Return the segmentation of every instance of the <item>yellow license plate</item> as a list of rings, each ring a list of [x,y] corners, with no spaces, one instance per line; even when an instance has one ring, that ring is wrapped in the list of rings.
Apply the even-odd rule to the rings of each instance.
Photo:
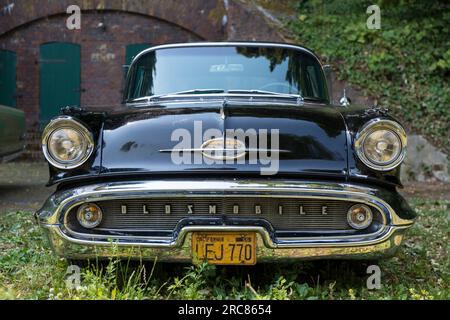
[[[229,265],[252,265],[256,264],[256,233],[252,232],[194,232],[192,235],[192,251],[194,264],[201,261],[207,261],[212,264]]]

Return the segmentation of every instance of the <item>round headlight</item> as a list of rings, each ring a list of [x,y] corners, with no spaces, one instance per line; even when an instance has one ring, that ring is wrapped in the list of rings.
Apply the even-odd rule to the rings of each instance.
[[[77,161],[82,158],[85,153],[87,149],[87,142],[84,138],[81,133],[74,129],[70,128],[62,128],[56,130],[51,133],[48,142],[48,149],[50,153],[57,161],[62,162],[72,162]]]
[[[399,124],[393,121],[376,119],[365,125],[358,133],[355,142],[355,148],[358,156],[362,162],[372,169],[383,171],[391,170],[398,166],[404,159],[406,155],[406,148],[407,140],[405,131]]]
[[[365,139],[363,148],[366,156],[371,162],[382,165],[388,164],[397,159],[402,149],[402,145],[400,139],[397,134],[392,131],[388,130],[380,130],[370,133]]]
[[[94,147],[93,138],[91,132],[78,122],[69,117],[61,117],[51,121],[49,125],[45,128],[43,137],[42,146],[44,154],[47,160],[54,166],[61,169],[69,169],[77,167],[84,163],[88,159],[92,152]]]

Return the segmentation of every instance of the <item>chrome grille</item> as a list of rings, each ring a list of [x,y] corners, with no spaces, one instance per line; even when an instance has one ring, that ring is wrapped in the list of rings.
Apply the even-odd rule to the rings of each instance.
[[[119,200],[103,201],[95,202],[103,209],[103,220],[97,229],[109,229],[133,231],[173,231],[182,218],[197,218],[226,217],[231,219],[238,218],[264,219],[269,222],[276,231],[292,231],[347,230],[352,229],[347,225],[346,214],[349,208],[356,203],[348,201],[315,199],[282,198],[266,197],[188,197],[184,198],[166,198]],[[210,206],[215,206],[216,214],[209,214]],[[260,206],[261,214],[255,213],[255,206]],[[188,205],[193,206],[193,214],[188,213]],[[234,206],[239,206],[239,213],[233,213]],[[166,214],[166,205],[170,205],[170,214]],[[122,206],[126,206],[126,214],[122,213]],[[302,206],[304,214],[300,214],[300,206]],[[324,205],[326,209],[326,215],[322,212]],[[282,206],[282,214],[279,213],[279,206]],[[144,213],[144,206],[149,213]]]

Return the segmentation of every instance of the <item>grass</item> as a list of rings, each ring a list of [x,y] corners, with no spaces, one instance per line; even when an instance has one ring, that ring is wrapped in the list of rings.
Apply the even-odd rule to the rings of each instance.
[[[365,266],[359,262],[321,261],[292,264],[260,264],[253,267],[217,267],[205,264],[197,266],[154,263],[144,264],[113,260],[103,264],[93,264],[81,269],[82,277],[79,289],[71,289],[66,285],[67,275],[67,262],[54,256],[47,246],[42,234],[29,212],[11,212],[0,216],[0,299],[450,299],[450,282],[448,248],[449,201],[416,200],[412,202],[419,215],[418,221],[408,234],[402,248],[394,258],[378,262],[382,272],[381,282],[382,286],[380,290],[367,290]]]

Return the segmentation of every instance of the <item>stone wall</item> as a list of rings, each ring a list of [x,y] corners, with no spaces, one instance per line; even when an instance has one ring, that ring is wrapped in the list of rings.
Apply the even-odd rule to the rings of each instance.
[[[402,166],[401,177],[403,182],[410,181],[430,182],[437,181],[450,182],[449,169],[450,164],[448,160],[448,156],[428,142],[423,136],[412,134],[408,135],[408,141],[407,156]]]

